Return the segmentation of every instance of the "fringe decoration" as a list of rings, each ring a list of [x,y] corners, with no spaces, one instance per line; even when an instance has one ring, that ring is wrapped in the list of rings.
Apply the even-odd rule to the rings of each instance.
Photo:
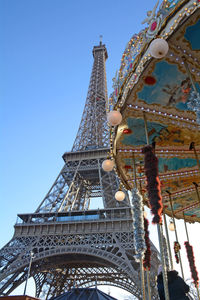
[[[134,240],[136,256],[135,255],[136,261],[140,261],[142,257],[143,260],[145,249],[146,251],[146,246],[144,236],[145,235],[144,230],[144,220],[142,206],[142,197],[138,190],[139,189],[134,188],[133,190],[132,188],[132,205],[131,210],[132,212],[133,222]]]
[[[150,270],[151,264],[151,252],[150,245],[149,232],[148,228],[149,224],[148,220],[144,217],[144,222],[145,238],[146,250],[144,254],[143,266],[145,270]]]
[[[193,247],[190,245],[188,241],[187,241],[183,244],[185,244],[187,255],[190,267],[191,274],[193,281],[196,286],[198,286],[199,280],[198,274],[195,264],[195,260],[193,251]]]
[[[167,270],[168,272],[170,268],[169,259],[169,255],[166,239],[165,237],[162,233],[163,245],[165,258],[165,262]]]
[[[179,257],[178,254],[181,248],[180,244],[176,241],[174,243],[174,250],[176,262],[178,265],[179,261]]]
[[[158,160],[154,153],[153,154],[153,149],[151,146],[147,146],[142,149],[142,153],[144,153],[144,165],[145,173],[147,181],[147,188],[149,200],[150,201],[151,211],[154,216],[152,222],[153,224],[157,224],[162,223],[162,212],[163,208],[162,201],[160,185],[160,181],[158,175]]]

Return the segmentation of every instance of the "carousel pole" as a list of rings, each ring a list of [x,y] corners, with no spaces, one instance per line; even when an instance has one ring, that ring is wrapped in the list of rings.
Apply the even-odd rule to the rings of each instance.
[[[150,282],[149,270],[147,268],[146,273],[147,280],[148,292],[148,300],[151,300],[151,295]]]
[[[188,244],[189,244],[189,236],[186,222],[185,217],[184,211],[183,213],[183,217],[185,228],[186,235]],[[195,281],[195,285],[197,292],[198,300],[200,300],[200,295],[198,287],[198,285]]]
[[[143,114],[144,124],[145,130],[146,142],[148,146],[149,144],[149,138],[147,125],[147,121],[145,112],[143,110]]]
[[[173,205],[172,207],[172,202],[171,193],[169,191],[165,191],[167,192],[169,196],[169,200],[172,214],[172,217],[174,225],[175,235],[177,243],[179,244],[178,239],[178,237],[176,225],[174,214]],[[179,250],[178,255],[180,263],[180,265],[182,277],[184,280],[184,274],[183,269],[181,255]]]
[[[197,163],[199,171],[200,171],[200,164],[197,152],[195,147],[195,143],[193,142],[191,142],[189,149],[189,150],[193,150],[194,152],[194,153]]]
[[[151,300],[151,294],[150,279],[149,270],[150,269],[146,268],[146,278],[147,282],[148,294],[148,300]],[[143,198],[142,186],[141,185],[141,180],[140,183],[140,192]]]
[[[188,233],[187,226],[185,218],[185,215],[183,211],[183,217],[185,229],[187,240],[189,243],[189,237]]]
[[[167,239],[167,245],[168,247],[170,260],[171,270],[173,270],[173,262],[171,250],[169,236],[167,225],[166,216],[164,206],[163,208],[163,215],[164,221],[165,231]]]
[[[151,300],[151,290],[150,281],[149,270],[148,268],[145,270],[146,274],[147,283],[148,295],[148,300]],[[139,182],[140,184],[140,193],[142,196],[143,199],[143,195],[141,181]],[[133,176],[136,176],[136,172],[135,175]],[[134,157],[134,152],[133,155]],[[141,172],[140,175],[141,177]],[[144,210],[144,205],[143,208]],[[145,220],[145,217],[144,218]]]
[[[163,245],[162,232],[162,226],[161,224],[157,224],[157,229],[158,235],[159,245],[161,256],[161,260],[163,268],[163,280],[164,286],[165,300],[170,300],[169,297],[168,283],[167,272],[166,268],[165,257]],[[149,138],[148,134],[147,121],[145,112],[143,110],[143,115],[145,131],[147,145],[149,145]]]
[[[140,260],[140,273],[141,285],[142,295],[142,299],[145,300],[146,296],[145,298],[145,282],[144,273],[143,262],[143,258],[141,255]],[[137,188],[137,180],[136,169],[135,156],[133,152],[133,167],[134,183],[136,190]]]

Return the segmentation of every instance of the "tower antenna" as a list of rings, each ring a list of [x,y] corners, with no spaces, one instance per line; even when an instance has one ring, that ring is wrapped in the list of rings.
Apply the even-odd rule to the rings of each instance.
[[[103,36],[101,35],[99,36],[100,40],[100,45],[102,45],[102,40]]]

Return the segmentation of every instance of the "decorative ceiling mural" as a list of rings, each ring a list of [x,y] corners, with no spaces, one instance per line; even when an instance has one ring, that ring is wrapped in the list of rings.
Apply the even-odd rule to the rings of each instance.
[[[131,39],[126,48],[122,58],[121,67],[114,80],[114,91],[110,99],[114,108],[120,110],[123,118],[122,123],[112,131],[111,145],[116,163],[118,175],[126,188],[131,190],[134,186],[133,158],[136,163],[136,174],[146,205],[149,205],[146,193],[146,185],[143,167],[144,157],[140,150],[147,144],[145,130],[144,115],[146,120],[149,143],[154,145],[156,155],[159,160],[159,177],[161,182],[163,202],[166,214],[171,215],[168,192],[171,193],[176,218],[183,218],[183,211],[187,221],[193,222],[200,221],[200,202],[198,194],[200,190],[200,127],[197,121],[198,115],[191,104],[191,96],[194,89],[200,93],[200,14],[200,1],[180,1],[163,1],[156,14],[156,8],[148,14],[149,16],[144,21],[148,24],[147,28]],[[156,37],[166,38],[170,49],[163,59],[152,58],[149,53],[149,43]]]

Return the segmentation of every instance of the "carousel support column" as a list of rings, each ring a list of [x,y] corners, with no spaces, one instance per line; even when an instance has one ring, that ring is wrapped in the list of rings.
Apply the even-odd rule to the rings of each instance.
[[[185,228],[187,240],[188,244],[189,242],[189,234],[188,233],[187,226],[184,213],[183,211],[183,217]],[[198,284],[195,283],[195,285],[197,292],[198,300],[200,299],[200,295],[199,291]]]
[[[165,257],[163,245],[162,232],[162,226],[161,224],[157,224],[157,230],[158,234],[159,246],[161,254],[161,260],[163,268],[163,280],[164,286],[165,300],[170,300],[169,297],[168,283],[167,272],[166,268]],[[147,123],[146,113],[143,110],[143,115],[145,131],[147,145],[149,145],[149,139]]]
[[[146,273],[147,280],[148,292],[148,300],[151,300],[151,294],[150,281],[149,271],[147,268]]]
[[[147,282],[148,296],[148,300],[151,300],[151,293],[150,278],[149,270],[147,267],[146,272],[146,278]],[[140,192],[142,196],[143,199],[143,194],[142,190],[141,181],[140,182]],[[135,174],[136,176],[136,173]]]
[[[142,295],[142,299],[145,300],[146,296],[145,298],[145,280],[144,275],[143,260],[142,256],[141,255],[140,262],[140,273],[141,285]],[[137,180],[136,169],[135,156],[133,152],[133,167],[134,183],[136,190],[137,188]]]
[[[189,149],[189,150],[193,150],[194,152],[194,153],[197,163],[199,171],[200,173],[200,164],[197,152],[195,147],[195,143],[193,142],[191,142]]]
[[[170,204],[172,215],[174,226],[176,240],[179,245],[178,238],[178,237],[176,225],[174,214],[173,205],[172,207],[172,202],[171,193],[169,191],[165,191],[168,193],[169,197]],[[183,269],[181,255],[179,250],[178,255],[180,263],[180,265],[182,277],[184,280],[184,274]]]
[[[197,292],[198,300],[200,299],[200,295],[198,285],[195,285]]]
[[[149,138],[147,125],[147,121],[145,112],[143,112],[144,125],[145,129],[145,133],[147,145],[149,145]]]
[[[189,243],[189,237],[187,228],[187,224],[186,224],[184,212],[183,213],[183,217],[185,229],[187,240]]]
[[[173,262],[171,250],[169,236],[167,225],[166,217],[164,207],[163,208],[163,213],[164,223],[165,229],[167,240],[167,244],[169,252],[170,260],[171,270],[173,270]]]

